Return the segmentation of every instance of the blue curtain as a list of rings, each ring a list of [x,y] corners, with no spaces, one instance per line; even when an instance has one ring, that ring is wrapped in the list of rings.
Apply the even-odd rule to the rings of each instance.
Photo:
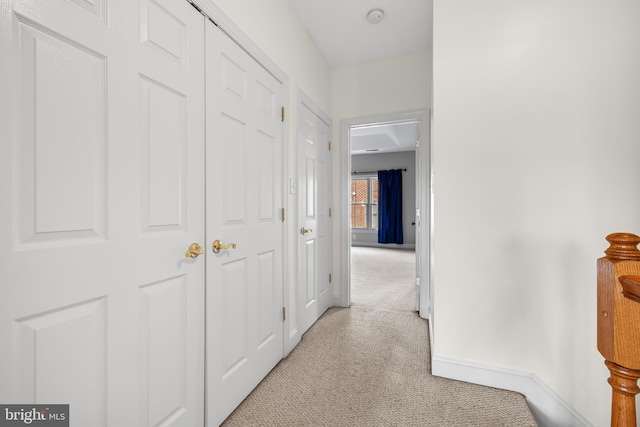
[[[398,169],[396,170],[386,170],[378,171],[378,182],[379,186],[378,201],[378,219],[379,217],[378,240],[379,243],[392,243],[403,244],[402,209],[402,171]]]

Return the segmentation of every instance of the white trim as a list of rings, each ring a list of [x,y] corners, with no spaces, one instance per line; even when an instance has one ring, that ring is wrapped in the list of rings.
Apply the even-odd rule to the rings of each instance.
[[[352,241],[352,247],[372,247],[389,249],[408,250],[415,250],[415,244],[408,244],[410,243],[402,244],[383,244],[375,242],[356,241]]]
[[[283,221],[283,237],[284,241],[283,254],[283,306],[288,314],[283,322],[283,358],[287,356],[299,343],[301,338],[297,332],[297,327],[291,332],[291,313],[292,309],[290,303],[291,285],[292,281],[289,272],[291,249],[289,243],[289,228],[287,219],[291,214],[289,211],[289,173],[290,169],[288,153],[290,149],[289,132],[290,124],[289,115],[289,87],[288,82],[283,84],[283,107],[285,110],[284,119],[282,123],[283,141],[283,149],[282,156],[283,162],[282,185],[282,206],[285,210],[285,221]]]
[[[502,368],[494,366],[442,357],[437,355],[432,357],[432,375],[517,392],[525,396],[527,404],[540,427],[592,427],[594,426],[573,408],[559,395],[536,375],[532,373]]]
[[[350,291],[351,237],[351,231],[349,227],[350,209],[349,189],[351,174],[350,129],[359,125],[398,123],[414,121],[419,123],[421,142],[420,159],[420,187],[415,190],[422,192],[420,211],[431,213],[431,145],[429,139],[429,110],[415,110],[406,112],[384,114],[380,115],[347,119],[342,120],[340,126],[341,165],[340,178],[340,193],[339,197],[341,218],[340,231],[340,250],[341,254],[340,277],[340,295],[334,298],[334,306],[349,307],[351,299]],[[421,267],[421,278],[431,278],[431,261],[432,243],[430,237],[430,218],[428,222],[423,222],[421,229],[421,242],[429,242],[421,250],[419,263]],[[420,316],[428,319],[430,310],[430,280],[422,279],[420,293]]]
[[[433,356],[435,352],[434,347],[434,335],[433,318],[430,313],[428,318],[429,338],[429,342],[430,348],[429,346],[430,351],[432,368],[432,374],[433,372]]]
[[[290,134],[289,105],[289,82],[286,75],[282,82],[283,92],[282,106],[285,110],[284,119],[282,123],[282,145],[283,149],[282,154],[283,167],[282,180],[282,208],[285,208],[285,213],[288,214],[289,196],[289,175],[290,167],[288,154],[290,149]],[[291,280],[289,272],[291,249],[289,243],[289,228],[285,217],[283,224],[283,281],[283,306],[289,314],[291,310],[289,303]],[[291,336],[288,332],[290,327],[290,316],[288,316],[283,323],[283,358],[300,342],[300,338],[291,340]]]
[[[302,104],[324,122],[329,128],[329,135],[332,135],[332,125],[331,118],[322,111],[314,102],[309,96],[300,89],[298,89],[298,104]]]
[[[351,284],[350,276],[351,254],[350,250],[352,238],[351,231],[349,226],[350,216],[350,188],[351,166],[350,141],[350,127],[359,123],[353,123],[353,119],[349,121],[343,120],[340,125],[340,143],[341,149],[340,180],[339,193],[341,219],[340,226],[340,269],[340,291],[338,296],[334,296],[334,306],[349,307],[351,298],[350,297]]]

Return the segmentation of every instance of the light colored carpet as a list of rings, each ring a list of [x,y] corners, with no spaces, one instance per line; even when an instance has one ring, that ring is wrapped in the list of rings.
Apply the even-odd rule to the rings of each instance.
[[[364,247],[352,247],[351,274],[351,301],[353,307],[370,307],[386,311],[393,311],[408,312],[415,311],[416,306],[415,285],[415,252],[411,250]]]
[[[377,274],[367,267],[370,284],[388,297],[366,295],[366,287],[352,289],[354,303],[351,308],[332,308],[306,333],[301,342],[287,358],[281,361],[225,422],[224,426],[455,426],[516,426],[523,427],[536,425],[521,395],[510,392],[430,376],[429,344],[427,323],[414,312],[412,273],[404,276],[404,268],[398,267],[397,274],[404,279],[395,280],[387,272],[397,268],[378,262]],[[353,269],[357,269],[359,248],[354,251]],[[408,296],[396,299],[395,294],[404,294]],[[372,301],[382,303],[376,307]]]

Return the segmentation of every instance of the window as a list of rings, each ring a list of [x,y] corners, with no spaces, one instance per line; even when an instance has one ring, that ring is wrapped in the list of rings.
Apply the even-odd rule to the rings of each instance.
[[[366,177],[352,178],[351,183],[351,228],[365,230],[378,230],[378,180],[377,176]]]

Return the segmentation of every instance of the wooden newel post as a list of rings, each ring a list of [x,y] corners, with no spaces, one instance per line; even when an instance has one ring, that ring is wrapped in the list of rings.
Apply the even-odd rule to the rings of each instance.
[[[638,248],[640,237],[630,233],[615,233],[606,237],[611,246],[605,252],[606,256],[597,260],[597,298],[598,314],[597,319],[598,337],[598,349],[605,359],[611,375],[608,381],[612,388],[612,405],[611,426],[622,427],[636,427],[636,418],[635,395],[640,392],[637,382],[640,377],[640,252]]]

